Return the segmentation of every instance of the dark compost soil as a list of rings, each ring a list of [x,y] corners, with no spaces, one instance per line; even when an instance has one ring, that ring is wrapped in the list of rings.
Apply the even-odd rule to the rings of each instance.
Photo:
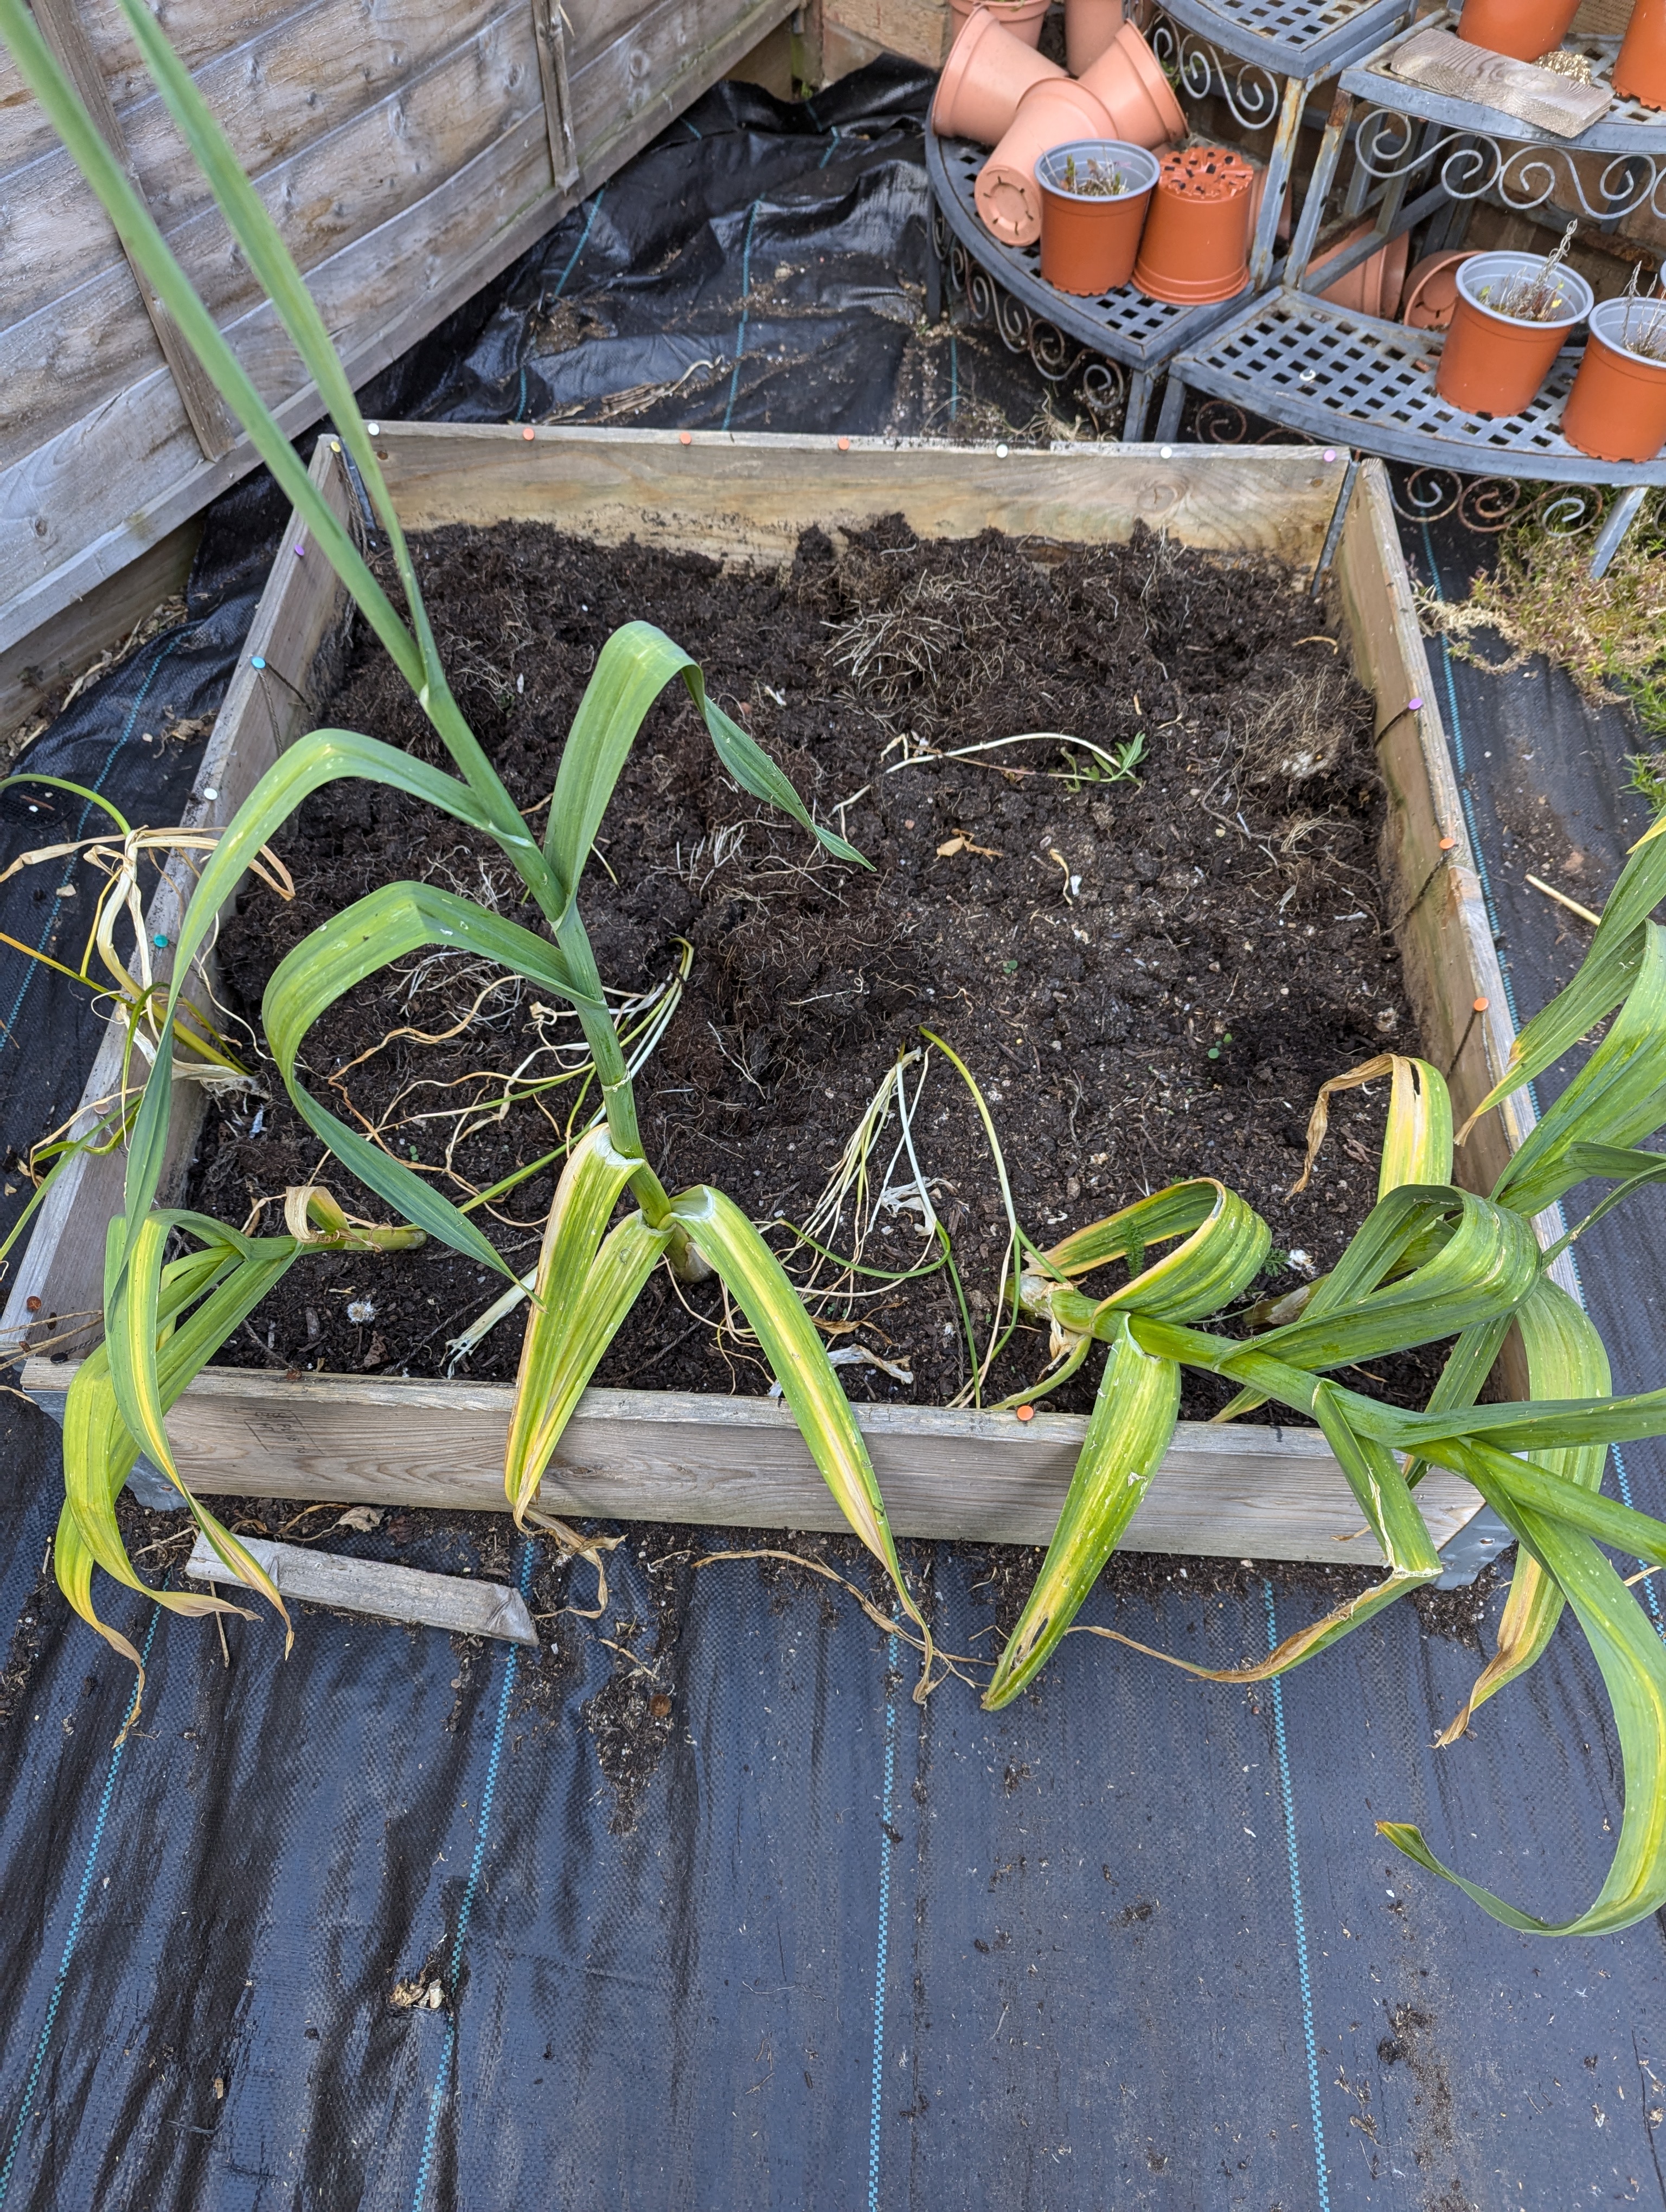
[[[1225,562],[1140,534],[1127,547],[1074,548],[986,533],[970,542],[918,541],[899,520],[836,544],[812,530],[780,573],[733,573],[700,556],[584,543],[535,525],[440,531],[417,544],[423,586],[459,700],[520,805],[541,823],[566,731],[605,637],[627,619],[652,619],[702,661],[710,688],[874,865],[842,866],[728,781],[680,684],[652,709],[622,775],[584,884],[583,908],[607,984],[643,992],[693,950],[685,994],[637,1085],[644,1141],[668,1188],[714,1181],[758,1218],[803,1218],[897,1052],[933,1028],[965,1059],[990,1103],[1024,1224],[1043,1243],[1182,1176],[1218,1175],[1264,1214],[1275,1240],[1266,1291],[1293,1285],[1285,1254],[1328,1267],[1371,1200],[1383,1097],[1344,1096],[1312,1188],[1289,1198],[1316,1085],[1391,1042],[1416,1048],[1374,860],[1384,805],[1372,758],[1371,702],[1350,676],[1346,646],[1297,575],[1267,560]],[[312,1030],[303,1056],[313,1091],[464,1200],[558,1145],[575,1091],[459,1120],[550,1039],[574,1033],[468,959],[411,957],[352,992]],[[319,792],[276,842],[297,884],[293,902],[252,889],[221,939],[231,1004],[252,1019],[276,962],[324,918],[390,878],[418,878],[516,910],[520,886],[485,840],[380,787],[349,782]],[[220,1356],[231,1364],[431,1375],[447,1371],[448,1343],[502,1285],[435,1245],[390,1261],[334,1256],[300,1265]],[[936,1054],[915,1133],[978,1322],[988,1330],[1006,1234],[993,1164],[970,1096]],[[208,1121],[190,1202],[231,1220],[272,1226],[285,1186],[339,1176],[275,1084],[270,1099],[222,1099]],[[599,1382],[754,1393],[769,1384],[755,1351],[726,1331],[716,1285],[683,1289],[654,1277],[599,1371]],[[968,1350],[941,1273],[830,1311],[863,1319],[840,1336],[911,1375],[846,1364],[851,1396],[946,1402],[967,1381]],[[443,761],[437,740],[380,647],[362,635],[325,719]],[[1064,749],[1040,742],[899,768],[903,757],[1036,731],[1143,749],[1131,781],[1060,780]],[[474,1217],[519,1270],[532,1265],[556,1170],[546,1168]],[[921,1253],[917,1214],[879,1220],[864,1253],[870,1264],[905,1268]],[[1021,1331],[991,1376],[986,1395],[1019,1389],[1045,1364],[1045,1340]],[[455,1371],[512,1378],[522,1328],[517,1313]],[[1375,1366],[1372,1381],[1420,1397],[1432,1373],[1427,1355]],[[1184,1412],[1214,1411],[1223,1387],[1189,1374]],[[1054,1402],[1082,1410],[1093,1386],[1085,1373]]]

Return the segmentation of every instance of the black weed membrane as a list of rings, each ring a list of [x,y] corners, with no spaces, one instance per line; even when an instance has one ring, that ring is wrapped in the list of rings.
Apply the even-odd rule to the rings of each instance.
[[[0,1401],[0,2207],[58,2212],[451,2212],[526,2203],[569,2211],[1192,2211],[1483,2212],[1661,2201],[1666,1981],[1657,1925],[1583,1944],[1515,1936],[1389,1850],[1373,1821],[1414,1819],[1465,1873],[1550,1916],[1573,1911],[1598,1887],[1619,1823],[1618,1760],[1595,1667],[1575,1627],[1449,1752],[1430,1746],[1470,1686],[1497,1588],[1395,1607],[1280,1684],[1205,1686],[1122,1647],[1073,1635],[1024,1698],[993,1717],[958,1680],[913,1703],[914,1658],[834,1584],[714,1531],[617,1528],[607,1616],[591,1620],[594,1575],[490,1519],[399,1515],[358,1532],[296,1507],[253,1507],[275,1534],[520,1584],[541,1628],[536,1653],[300,1607],[293,1656],[271,1617],[214,1630],[113,1592],[107,1613],[145,1655],[147,1693],[130,1733],[132,1674],[68,1614],[49,1574],[60,1468],[52,1423],[14,1396]],[[926,207],[918,145],[928,80],[883,64],[802,109],[721,86],[370,395],[386,414],[621,421],[859,432],[939,428],[968,405],[1028,420],[1043,396],[1029,369],[965,333],[920,336]],[[1432,653],[1518,1014],[1541,1003],[1584,949],[1524,875],[1565,839],[1600,896],[1643,818],[1619,800],[1627,733],[1541,672],[1489,677]],[[277,516],[254,485],[215,518],[184,619],[88,690],[28,757],[152,824],[176,819],[247,623]],[[1324,1574],[1169,1560],[1102,1582],[1081,1618],[1198,1662],[1255,1657],[1325,1608]],[[70,1110],[100,1031],[82,994],[9,950],[0,959],[4,1133],[18,1151]],[[1657,1200],[1645,1194],[1578,1247],[1587,1291],[1625,1389],[1662,1379]],[[949,1651],[989,1651],[1012,1555],[912,1545],[905,1563]],[[0,929],[59,958],[81,952],[65,873],[43,868],[7,883]],[[100,826],[88,803],[46,789],[4,795],[6,855]],[[177,1516],[135,1507],[128,1540],[143,1573],[178,1584],[187,1548]],[[1658,1447],[1627,1446],[1615,1477],[1642,1507],[1666,1505]]]

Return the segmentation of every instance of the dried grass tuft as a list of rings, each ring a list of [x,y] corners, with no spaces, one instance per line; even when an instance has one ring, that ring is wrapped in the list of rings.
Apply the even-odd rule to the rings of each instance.
[[[1494,571],[1474,577],[1468,599],[1454,604],[1421,585],[1416,589],[1425,629],[1444,637],[1458,657],[1504,673],[1539,653],[1566,671],[1584,696],[1596,703],[1629,702],[1648,735],[1666,738],[1666,508],[1657,492],[1651,499],[1603,579],[1589,574],[1590,539],[1555,535],[1535,521],[1517,526],[1504,537]],[[1490,633],[1509,649],[1505,659],[1478,649],[1481,633]]]

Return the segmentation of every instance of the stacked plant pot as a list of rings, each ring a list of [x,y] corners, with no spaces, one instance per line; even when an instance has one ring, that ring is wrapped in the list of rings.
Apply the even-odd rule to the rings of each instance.
[[[1188,120],[1159,63],[1138,27],[1122,18],[1121,0],[1067,0],[1067,70],[1037,52],[1012,16],[1016,0],[970,8],[943,70],[931,118],[935,131],[993,149],[976,183],[976,205],[984,226],[1002,246],[1024,248],[1040,240],[1043,276],[1063,292],[1096,297],[1132,283],[1151,298],[1179,304],[1231,300],[1248,283],[1248,245],[1259,201],[1262,171],[1233,149],[1188,143]]]

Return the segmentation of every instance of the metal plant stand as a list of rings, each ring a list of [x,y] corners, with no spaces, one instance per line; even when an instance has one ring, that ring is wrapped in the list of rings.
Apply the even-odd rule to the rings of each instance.
[[[1062,295],[1040,277],[1038,247],[1009,248],[993,238],[976,212],[973,189],[987,151],[963,142],[942,141],[927,131],[927,157],[939,257],[978,320],[993,319],[1009,347],[1029,351],[1043,375],[1056,382],[1089,354],[1105,365],[1084,374],[1084,395],[1096,412],[1109,411],[1126,392],[1122,435],[1133,441],[1141,436],[1155,380],[1172,358],[1235,315],[1247,295],[1203,307],[1177,307],[1149,300],[1129,287],[1095,300]],[[1279,273],[1274,262],[1280,216],[1310,94],[1352,62],[1369,54],[1407,15],[1414,0],[1164,0],[1150,33],[1152,47],[1185,97],[1219,96],[1243,130],[1274,129],[1257,226],[1250,250],[1248,294],[1258,293]]]
[[[1666,215],[1666,117],[1622,100],[1577,139],[1558,138],[1486,106],[1447,97],[1394,78],[1387,67],[1404,32],[1368,60],[1343,70],[1313,179],[1278,287],[1244,305],[1173,362],[1158,435],[1175,435],[1189,388],[1321,441],[1344,443],[1409,465],[1421,488],[1411,512],[1426,513],[1440,503],[1431,487],[1437,477],[1459,484],[1448,504],[1472,501],[1496,478],[1523,478],[1579,488],[1561,503],[1565,526],[1577,499],[1596,514],[1600,490],[1617,491],[1596,541],[1592,572],[1602,574],[1651,489],[1666,484],[1666,459],[1635,465],[1598,463],[1569,446],[1560,433],[1560,414],[1579,356],[1566,351],[1533,405],[1522,416],[1493,422],[1455,410],[1436,394],[1433,380],[1444,335],[1365,316],[1315,297],[1392,238],[1422,226],[1425,252],[1461,244],[1472,208],[1484,198],[1514,211],[1552,203],[1608,227],[1641,207]],[[1344,147],[1352,144],[1353,162],[1341,213],[1347,223],[1374,210],[1375,228],[1353,247],[1314,262],[1320,219]],[[1618,40],[1577,40],[1600,83],[1612,72]],[[1419,23],[1417,31],[1456,25],[1450,14]]]
[[[988,155],[986,149],[964,142],[942,140],[928,130],[926,135],[927,168],[933,204],[933,244],[952,290],[964,298],[975,321],[991,321],[1013,351],[1027,350],[1039,372],[1051,382],[1061,382],[1090,356],[1082,374],[1083,395],[1096,415],[1108,418],[1125,395],[1122,435],[1134,441],[1141,435],[1155,375],[1183,343],[1201,336],[1233,313],[1242,296],[1206,307],[1177,307],[1150,300],[1130,285],[1096,300],[1063,294],[1040,277],[1038,246],[1013,249],[996,240],[982,222],[974,202],[975,180]]]

